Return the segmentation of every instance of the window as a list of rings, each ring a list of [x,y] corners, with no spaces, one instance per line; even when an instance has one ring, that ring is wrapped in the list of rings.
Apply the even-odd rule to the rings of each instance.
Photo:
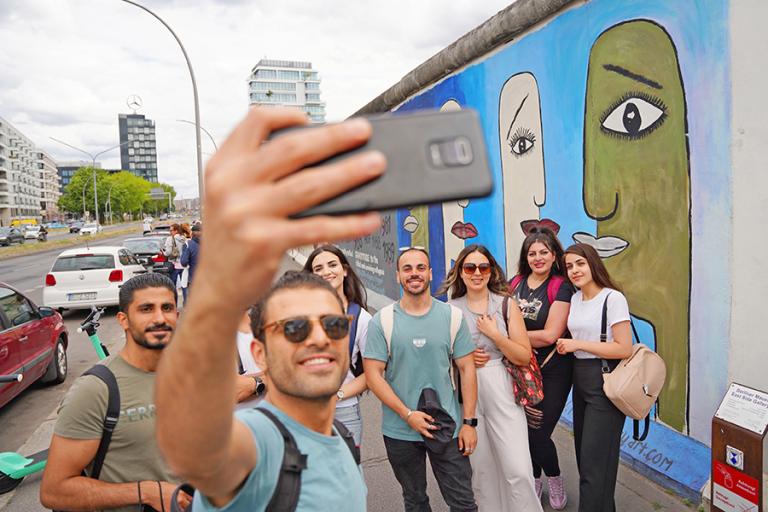
[[[319,83],[316,83],[310,82],[305,84],[305,89],[308,90],[319,90]]]
[[[309,102],[309,100],[320,101],[320,95],[318,94],[306,94],[306,98]]]
[[[292,80],[299,80],[300,76],[300,71],[293,71],[279,70],[277,74],[277,79]]]
[[[81,254],[61,257],[55,261],[52,272],[80,271],[98,269],[111,269],[115,267],[114,256],[109,254]]]
[[[26,298],[19,294],[7,288],[0,288],[0,307],[8,321],[14,327],[38,318],[34,309]]]
[[[253,93],[252,96],[256,102],[257,101],[279,103],[294,103],[298,100],[296,94],[268,93]]]
[[[118,252],[119,262],[123,265],[138,265],[139,263],[133,254],[128,251],[123,249]]]

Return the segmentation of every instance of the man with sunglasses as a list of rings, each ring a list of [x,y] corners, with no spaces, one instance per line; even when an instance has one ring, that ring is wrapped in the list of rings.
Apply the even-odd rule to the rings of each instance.
[[[158,443],[172,470],[196,488],[194,512],[226,507],[228,511],[265,511],[280,480],[287,474],[281,467],[287,446],[277,426],[263,412],[274,415],[295,440],[301,454],[290,467],[302,468],[296,510],[332,510],[336,512],[365,510],[365,486],[357,464],[333,426],[336,395],[349,366],[347,345],[349,324],[335,291],[322,278],[309,274],[284,278],[269,292],[272,279],[288,249],[313,243],[353,239],[370,234],[382,226],[378,214],[290,219],[293,215],[381,175],[387,162],[379,152],[368,152],[296,172],[365,142],[372,134],[369,122],[359,119],[307,130],[291,131],[268,141],[270,132],[309,122],[299,110],[276,108],[254,108],[209,161],[206,171],[205,221],[206,235],[185,314],[158,372],[156,401],[158,405],[157,428]],[[235,390],[236,332],[241,312],[253,303],[261,303],[251,318],[254,335],[253,353],[257,364],[263,369],[269,391],[259,410],[239,411],[233,416]]]
[[[442,494],[451,511],[477,511],[471,483],[472,473],[469,458],[477,443],[475,410],[477,386],[473,354],[475,348],[465,321],[448,305],[431,297],[429,292],[432,275],[428,253],[422,248],[406,248],[397,258],[397,277],[404,293],[400,301],[379,311],[370,322],[364,360],[365,373],[369,388],[383,402],[382,429],[387,455],[396,477],[402,488],[406,512],[430,510],[426,487],[426,456],[428,456]],[[434,443],[424,441],[434,439],[433,433],[438,429],[432,416],[417,409],[423,389],[435,390],[443,411],[450,415],[455,426],[447,437],[453,440],[436,448]],[[463,400],[463,414],[451,381],[451,369],[454,362],[458,366]],[[452,330],[456,317],[461,319],[458,330]]]

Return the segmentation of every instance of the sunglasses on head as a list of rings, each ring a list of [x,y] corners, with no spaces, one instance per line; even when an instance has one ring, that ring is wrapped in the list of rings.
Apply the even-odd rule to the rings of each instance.
[[[462,266],[463,271],[468,274],[473,274],[479,269],[481,275],[486,275],[490,274],[491,270],[491,265],[488,263],[482,263],[478,264],[472,263],[464,263]]]
[[[290,342],[295,343],[300,343],[306,340],[312,330],[312,326],[315,322],[319,322],[322,328],[328,337],[333,340],[339,340],[345,337],[349,332],[352,317],[348,315],[327,314],[319,317],[299,316],[284,319],[269,323],[263,327],[265,331],[272,328],[281,329],[284,337]]]

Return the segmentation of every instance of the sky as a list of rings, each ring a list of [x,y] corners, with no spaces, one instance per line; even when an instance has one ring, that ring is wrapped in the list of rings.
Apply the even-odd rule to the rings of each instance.
[[[144,105],[138,112],[156,121],[159,180],[175,187],[179,198],[197,197],[197,180],[194,126],[177,120],[194,121],[194,106],[190,76],[179,48],[166,28],[148,13],[120,0],[2,0],[0,22],[0,114],[57,161],[91,159],[49,139],[56,138],[94,154],[119,144],[117,114],[131,112],[126,103],[128,96],[139,95]],[[201,123],[219,143],[248,109],[247,77],[260,58],[310,61],[321,76],[321,99],[326,102],[327,121],[345,119],[424,61],[507,6],[512,0],[327,1],[307,0],[139,0],[171,25],[185,46],[195,72],[200,100]],[[119,149],[98,158],[105,168],[120,168]],[[202,149],[204,162],[214,151],[212,143],[203,132]]]

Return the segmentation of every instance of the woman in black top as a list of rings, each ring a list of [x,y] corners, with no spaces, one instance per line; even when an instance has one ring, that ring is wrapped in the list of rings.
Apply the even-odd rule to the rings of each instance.
[[[540,366],[550,357],[542,369],[544,389],[544,400],[534,407],[542,414],[529,414],[529,445],[537,493],[541,497],[543,486],[541,476],[542,470],[548,478],[548,494],[550,505],[554,510],[562,510],[567,504],[565,482],[560,470],[556,448],[551,436],[565,406],[572,384],[573,358],[571,354],[562,356],[555,353],[555,342],[565,334],[573,289],[563,274],[563,249],[552,229],[535,226],[523,242],[518,265],[518,275],[511,282],[511,293],[515,298],[522,312],[532,347],[536,350],[538,362]]]

